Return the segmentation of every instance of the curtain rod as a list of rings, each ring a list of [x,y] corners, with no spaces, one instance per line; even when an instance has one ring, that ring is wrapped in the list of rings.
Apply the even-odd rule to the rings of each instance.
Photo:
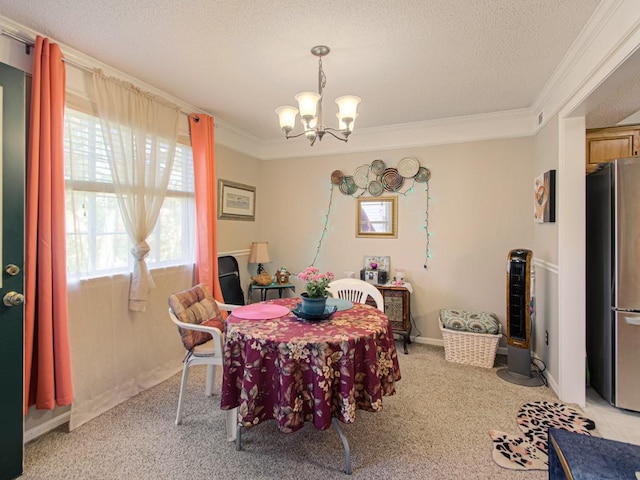
[[[8,37],[21,43],[25,45],[26,49],[26,54],[29,55],[31,50],[35,45],[33,41],[20,36],[6,30],[2,29],[0,33],[4,36]],[[91,73],[93,72],[91,68],[85,66],[63,57],[63,61],[67,64],[74,67]]]
[[[31,50],[35,45],[34,41],[20,36],[12,32],[5,30],[3,27],[0,32],[0,36],[1,35],[5,36],[25,45],[26,49],[26,54],[29,55]],[[93,74],[95,72],[91,68],[77,63],[73,61],[67,59],[63,57],[63,61],[67,64],[73,67],[80,69],[89,73]],[[193,116],[197,119],[198,117],[198,113],[190,113],[183,111],[185,110],[180,109],[180,112],[188,117]]]

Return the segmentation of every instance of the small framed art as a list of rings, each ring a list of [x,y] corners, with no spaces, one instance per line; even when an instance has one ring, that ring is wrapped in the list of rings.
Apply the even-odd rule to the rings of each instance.
[[[255,221],[255,211],[256,191],[255,187],[225,180],[221,179],[218,182],[218,219]]]
[[[556,194],[555,190],[556,176],[556,170],[550,170],[535,178],[534,183],[534,221],[537,223],[542,223],[555,222],[555,200]]]

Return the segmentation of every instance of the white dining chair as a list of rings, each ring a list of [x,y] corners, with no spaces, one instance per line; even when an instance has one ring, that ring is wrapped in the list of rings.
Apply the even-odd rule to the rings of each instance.
[[[204,284],[199,284],[187,290],[169,295],[169,308],[168,312],[171,320],[178,327],[184,347],[187,351],[184,361],[175,424],[180,425],[182,418],[183,400],[186,388],[190,367],[196,365],[207,365],[207,372],[205,386],[205,396],[212,396],[217,367],[223,367],[223,341],[224,323],[220,311],[231,311],[240,306],[223,304],[214,299]]]
[[[328,286],[328,290],[332,294],[334,298],[341,298],[356,303],[365,304],[369,295],[371,296],[375,303],[378,310],[384,312],[384,300],[382,295],[378,289],[373,285],[362,280],[350,278],[345,278],[332,281]]]

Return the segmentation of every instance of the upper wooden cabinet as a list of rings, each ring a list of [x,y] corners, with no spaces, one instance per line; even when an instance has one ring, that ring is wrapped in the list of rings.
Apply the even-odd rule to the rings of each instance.
[[[640,149],[640,125],[629,125],[628,126],[592,129],[586,130],[586,172],[590,173],[596,170],[598,163],[606,162],[619,158],[624,158],[637,156]]]

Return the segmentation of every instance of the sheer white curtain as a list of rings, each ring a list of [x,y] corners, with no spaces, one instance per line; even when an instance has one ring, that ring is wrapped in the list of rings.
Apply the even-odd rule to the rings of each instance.
[[[160,209],[165,197],[174,159],[180,110],[177,106],[141,90],[130,83],[105,76],[101,71],[96,71],[93,76],[98,110],[118,203],[127,233],[133,245],[131,251],[135,260],[129,294],[129,309],[133,311],[145,311],[149,289],[155,286],[144,258],[149,254],[149,246],[146,241],[156,223]]]

